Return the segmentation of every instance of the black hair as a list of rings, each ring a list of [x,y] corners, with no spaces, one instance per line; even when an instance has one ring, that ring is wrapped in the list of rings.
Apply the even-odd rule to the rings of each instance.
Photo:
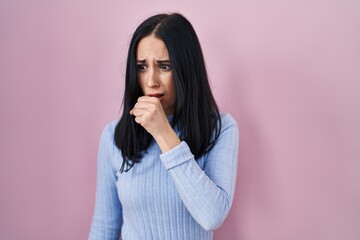
[[[180,133],[179,138],[187,143],[196,159],[207,152],[212,148],[220,133],[221,123],[219,111],[216,103],[211,91],[208,79],[204,60],[200,44],[195,31],[190,22],[184,17],[176,12],[171,14],[158,14],[147,19],[138,26],[132,37],[129,48],[126,68],[125,85],[125,89],[123,101],[123,111],[122,116],[115,128],[114,140],[116,145],[121,151],[123,159],[120,172],[127,172],[135,163],[139,163],[144,152],[149,146],[153,138],[140,124],[136,123],[133,116],[129,113],[136,103],[138,98],[143,95],[142,91],[137,79],[136,52],[139,41],[145,37],[152,35],[162,40],[165,44],[169,54],[170,62],[176,97],[173,115],[171,122],[172,127],[177,126]]]

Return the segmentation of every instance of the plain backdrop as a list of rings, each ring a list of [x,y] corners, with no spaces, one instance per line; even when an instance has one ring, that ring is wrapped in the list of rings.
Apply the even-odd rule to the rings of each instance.
[[[304,0],[284,1],[246,0],[234,1],[182,0],[124,1],[107,0],[103,1],[87,0],[41,1],[0,0],[0,239],[9,240],[29,239],[75,240],[87,238],[95,201],[96,157],[100,134],[106,123],[120,116],[127,48],[135,27],[152,14],[167,12],[180,12],[192,22],[201,42],[213,91],[221,110],[232,114],[238,122],[240,133],[240,147],[236,193],[232,209],[224,224],[215,233],[215,240],[360,240],[360,2],[355,0]]]

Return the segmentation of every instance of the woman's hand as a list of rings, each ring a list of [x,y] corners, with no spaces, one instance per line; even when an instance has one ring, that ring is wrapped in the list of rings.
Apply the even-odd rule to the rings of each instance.
[[[138,97],[138,101],[130,112],[131,115],[135,116],[135,121],[143,127],[154,137],[160,134],[166,127],[169,123],[160,101],[155,97],[143,96],[139,98]]]
[[[135,121],[143,127],[148,132],[152,135],[158,144],[163,153],[169,150],[181,142],[176,134],[173,130],[170,124],[164,111],[160,101],[155,97],[143,96],[139,98],[138,97],[138,101],[130,112],[131,115],[135,116]]]

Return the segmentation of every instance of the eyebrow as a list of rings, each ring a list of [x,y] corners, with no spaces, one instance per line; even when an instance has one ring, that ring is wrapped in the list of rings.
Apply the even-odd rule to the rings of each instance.
[[[156,60],[156,62],[161,64],[164,63],[170,63],[170,60],[166,60],[168,59],[164,60]],[[136,60],[137,63],[146,63],[146,62],[145,58],[144,60]]]
[[[164,63],[170,63],[170,60],[156,60],[156,62],[161,64]]]

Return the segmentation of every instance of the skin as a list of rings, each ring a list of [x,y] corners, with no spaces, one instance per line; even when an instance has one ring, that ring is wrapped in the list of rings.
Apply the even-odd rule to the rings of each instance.
[[[172,76],[171,67],[168,51],[163,41],[153,35],[151,35],[144,38],[139,42],[136,55],[137,65],[137,77],[144,96],[138,98],[137,103],[129,113],[135,117],[135,121],[143,127],[152,135],[163,153],[167,152],[181,142],[177,135],[173,130],[166,115],[170,115],[173,114],[175,104],[176,96],[174,84]]]

